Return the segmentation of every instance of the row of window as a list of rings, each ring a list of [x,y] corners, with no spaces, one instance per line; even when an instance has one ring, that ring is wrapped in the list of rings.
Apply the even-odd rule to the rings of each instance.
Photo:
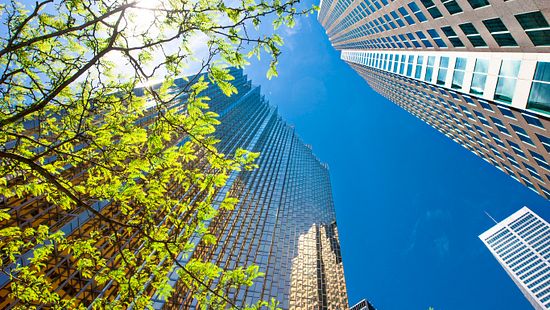
[[[372,36],[401,27],[405,27],[405,24],[396,12],[394,11],[367,22],[360,27],[332,41],[337,43],[366,36]],[[515,17],[535,46],[550,46],[550,25],[540,11],[532,12],[514,15]],[[422,40],[423,46],[417,42],[411,32],[405,33],[412,42],[408,42],[403,36],[400,41],[394,38],[397,36],[389,36],[384,40],[377,40],[377,38],[373,38],[353,43],[355,45],[363,43],[369,48],[410,48],[414,45],[415,48],[432,48],[434,45],[427,40],[423,41],[421,36],[426,37],[421,31],[416,31],[417,36]],[[483,20],[481,21],[495,41],[501,47],[517,47],[518,44],[506,26],[499,17]],[[473,47],[488,47],[486,41],[481,35],[473,23],[464,23],[457,26],[459,27]],[[440,29],[445,35],[453,47],[460,48],[465,47],[464,43],[461,41],[456,32],[451,26],[445,26]],[[447,44],[442,40],[440,34],[435,29],[426,30],[437,46],[441,48],[448,48]],[[412,12],[420,20],[426,20],[424,16],[415,3],[411,1],[408,5]],[[397,10],[409,25],[413,25],[414,21],[409,13],[402,7]]]
[[[465,84],[467,58],[457,57],[453,68],[449,68],[450,57],[442,56],[437,67],[435,65],[436,56],[408,55],[383,53],[359,52],[359,57],[351,60],[372,67],[432,83],[434,72],[436,75],[435,84],[444,86],[449,73],[452,73],[451,88],[461,90]],[[550,113],[550,62],[538,62],[536,68],[527,103],[527,108],[546,113]],[[501,63],[498,75],[497,83],[493,98],[496,101],[510,104],[512,101],[521,64],[521,60],[510,60],[504,59]],[[475,64],[469,89],[464,90],[474,95],[481,96],[486,92],[486,84],[489,66],[489,59],[479,58],[473,60]],[[341,55],[351,55],[346,52]],[[425,71],[421,70],[425,67]]]
[[[369,71],[356,67],[359,72],[364,71],[367,79],[374,89],[384,94],[388,94],[388,98],[434,127],[494,165],[507,173],[533,190],[550,198],[550,191],[542,185],[550,180],[550,174],[546,173],[543,180],[543,175],[535,168],[533,163],[550,172],[550,168],[543,155],[533,149],[536,145],[532,139],[537,139],[543,146],[546,152],[550,152],[550,139],[544,135],[534,133],[528,134],[525,129],[510,122],[507,118],[517,119],[520,114],[529,124],[540,128],[544,128],[540,120],[530,115],[527,111],[520,113],[514,113],[504,105],[496,104],[490,104],[486,101],[481,99],[474,100],[465,94],[461,96],[457,93],[399,76],[388,77],[380,71]],[[417,89],[410,84],[431,90],[435,93],[440,93],[444,96],[450,96],[459,101],[465,101],[472,105],[478,107],[471,111],[463,105],[456,105],[450,100],[421,91],[415,96]],[[522,140],[528,147],[521,146],[506,137],[513,137],[514,136]],[[503,115],[494,114],[495,118],[491,116],[498,109]],[[501,134],[495,134],[491,131],[493,128],[498,130]],[[496,143],[501,149],[497,150],[491,143]],[[512,170],[507,163],[506,157],[513,166]],[[538,179],[538,189],[532,183]],[[488,112],[480,113],[479,107]],[[510,151],[514,151],[514,155],[509,155]],[[482,124],[484,129],[475,124]],[[478,133],[484,141],[478,138]],[[493,153],[499,160],[493,158]],[[505,125],[502,120],[507,121]],[[476,144],[484,150],[479,149]]]

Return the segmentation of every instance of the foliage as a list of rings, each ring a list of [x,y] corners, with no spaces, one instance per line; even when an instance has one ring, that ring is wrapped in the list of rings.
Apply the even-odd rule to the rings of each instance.
[[[189,256],[194,247],[193,236],[206,236],[205,242],[217,242],[208,230],[208,222],[217,212],[213,202],[231,172],[254,168],[254,159],[259,155],[239,149],[231,155],[219,153],[213,134],[218,123],[216,114],[208,110],[208,99],[200,93],[215,83],[227,96],[235,93],[227,66],[244,67],[248,57],[259,56],[262,50],[272,58],[268,76],[277,76],[276,66],[282,40],[278,35],[252,35],[266,17],[272,19],[274,28],[284,25],[292,26],[296,15],[310,13],[296,9],[299,0],[241,0],[226,2],[219,0],[102,0],[42,0],[27,6],[14,1],[0,5],[3,27],[0,38],[0,207],[0,251],[3,272],[11,277],[11,297],[23,308],[45,305],[54,308],[74,308],[87,306],[74,294],[63,295],[54,289],[61,284],[52,273],[56,257],[70,257],[66,262],[83,279],[105,289],[111,298],[102,295],[94,300],[94,308],[150,308],[152,293],[168,299],[173,293],[166,275],[176,269],[184,286],[188,287],[203,307],[225,308],[233,304],[225,297],[229,288],[248,286],[261,274],[254,265],[225,271],[207,262],[192,260],[184,266],[176,259],[180,253]],[[91,218],[69,235],[64,235],[59,225],[84,214]],[[174,77],[194,68],[199,73],[187,79],[185,85],[174,86]],[[222,203],[222,208],[230,210],[238,201],[230,193]],[[206,55],[194,55],[196,42],[203,42]],[[250,308],[276,307],[276,302],[260,302]],[[161,80],[157,87],[150,84],[153,79]]]

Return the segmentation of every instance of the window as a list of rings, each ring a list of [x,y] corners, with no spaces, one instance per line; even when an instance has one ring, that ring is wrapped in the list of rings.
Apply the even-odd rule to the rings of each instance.
[[[404,43],[407,48],[411,48],[411,44],[408,41],[403,34],[399,34],[398,37],[399,35],[400,40]]]
[[[430,14],[434,19],[442,17],[442,15],[438,8],[437,8],[432,0],[420,0]]]
[[[404,73],[405,67],[406,57],[405,55],[401,55],[400,63],[399,74],[403,75]]]
[[[472,8],[475,9],[489,5],[490,5],[488,1],[486,0],[467,0]]]
[[[415,47],[420,48],[421,46],[419,42],[417,40],[412,33],[408,33],[406,34],[409,39],[413,44]]]
[[[416,80],[421,78],[422,65],[423,65],[424,56],[418,56],[417,61],[415,75]]]
[[[500,18],[494,18],[487,20],[483,20],[483,23],[491,34],[499,46],[504,47],[518,46],[518,45]]]
[[[460,39],[459,40],[458,36],[454,30],[449,26],[444,26],[446,27],[442,27],[441,29],[446,36],[454,47],[464,47],[464,45]]]
[[[464,24],[460,24],[459,26],[465,34],[466,35],[468,39],[474,47],[484,47],[488,46],[472,23],[466,23]]]
[[[459,13],[463,11],[456,1],[457,0],[442,0],[442,2],[449,13],[449,14],[453,15]]]
[[[384,17],[389,25],[390,25],[392,29],[396,29],[397,27],[390,17],[389,16],[388,14],[385,14]]]
[[[404,27],[405,25],[401,18],[399,16],[395,11],[393,11],[390,13],[391,15],[395,20],[400,27]]]
[[[417,35],[425,46],[430,48],[433,47],[433,46],[427,38],[421,31],[417,31],[416,33]]]
[[[426,72],[425,75],[424,80],[428,82],[431,82],[432,78],[435,60],[435,56],[428,56]]]
[[[517,60],[503,60],[501,66],[499,73],[494,99],[506,103],[511,103],[515,91],[515,87],[520,66],[521,61]]]
[[[447,46],[443,41],[440,36],[435,29],[429,29],[427,31],[434,41],[438,47],[441,47],[446,48]]]
[[[424,22],[427,20],[425,16],[421,11],[417,4],[414,2],[410,2],[408,5],[411,10],[420,22]]]
[[[413,55],[409,55],[408,57],[407,64],[407,71],[406,75],[409,77],[412,77],[412,73],[413,65],[414,56]]]
[[[465,72],[467,62],[467,58],[457,58],[455,64],[451,88],[456,89],[460,89],[462,88]]]
[[[550,110],[550,62],[538,62],[532,84],[528,100],[527,107],[531,109],[543,111],[549,114]]]
[[[477,59],[475,64],[473,76],[470,91],[471,94],[479,95],[483,95],[485,87],[486,82],[489,63],[489,60],[485,59]]]
[[[520,14],[515,16],[518,21],[535,46],[545,46],[550,45],[550,27],[547,21],[540,11],[535,12]]]
[[[444,85],[447,74],[448,67],[449,63],[449,57],[441,57],[439,69],[437,77],[436,85]]]
[[[414,25],[415,23],[413,19],[408,12],[404,7],[400,7],[398,10],[403,16],[403,17],[407,22],[410,25]]]

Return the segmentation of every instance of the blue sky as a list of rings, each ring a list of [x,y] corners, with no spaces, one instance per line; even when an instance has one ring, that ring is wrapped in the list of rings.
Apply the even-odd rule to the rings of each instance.
[[[295,29],[282,31],[285,43],[279,66],[279,77],[271,80],[265,79],[266,65],[254,62],[246,70],[253,82],[262,86],[262,91],[288,122],[296,126],[296,130],[306,143],[311,144],[316,155],[330,166],[347,285],[350,304],[367,297],[379,310],[426,309],[432,305],[436,310],[491,309],[531,309],[530,305],[482,243],[477,236],[493,225],[483,211],[489,212],[498,221],[526,205],[546,219],[550,219],[550,203],[538,195],[370,89],[367,84],[339,58],[339,52],[332,48],[324,31],[313,15],[299,20]]]

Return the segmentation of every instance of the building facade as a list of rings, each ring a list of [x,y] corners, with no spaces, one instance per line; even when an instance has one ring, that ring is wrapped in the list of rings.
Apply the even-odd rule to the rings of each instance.
[[[550,224],[525,206],[479,236],[482,241],[533,306],[537,310],[550,308]]]
[[[342,51],[340,56],[366,80],[373,89],[541,195],[550,200],[550,136],[547,132],[550,128],[550,3],[537,1],[469,0],[436,0],[395,1],[379,0],[348,1],[322,1],[318,19],[325,28],[334,47]]]
[[[364,299],[362,300],[350,308],[350,310],[377,310],[374,307],[368,300]]]
[[[348,309],[347,296],[328,169],[296,135],[293,128],[286,124],[260,93],[260,87],[253,86],[241,70],[231,69],[238,93],[228,98],[215,86],[211,86],[201,94],[210,97],[211,110],[219,114],[220,123],[215,134],[220,141],[217,147],[221,153],[229,154],[240,148],[262,153],[257,160],[259,168],[252,171],[236,172],[231,174],[225,187],[217,194],[214,206],[220,214],[209,223],[209,229],[218,241],[214,247],[196,239],[192,254],[178,256],[178,264],[185,265],[192,257],[211,262],[226,270],[241,266],[257,265],[264,276],[257,279],[253,286],[230,290],[228,297],[237,307],[275,298],[283,309]],[[59,228],[66,236],[85,234],[99,221],[87,211],[77,214],[69,214],[46,203],[42,197],[30,197],[25,200],[1,201],[2,207],[15,209],[21,226],[34,225],[38,222]],[[116,289],[112,281],[100,286],[92,279],[86,279],[80,276],[69,255],[58,255],[49,263],[45,276],[52,281],[62,298],[75,298],[87,307],[98,297],[110,299],[116,298]],[[192,292],[178,281],[178,266],[174,262],[173,271],[169,276],[170,284],[177,289],[168,301],[160,298],[152,287],[144,287],[144,291],[150,294],[155,309],[192,309],[199,306],[192,296]],[[18,300],[10,299],[10,278],[3,274],[0,278],[0,308],[9,309],[22,304]],[[219,209],[219,205],[228,191],[241,200],[232,211]],[[96,206],[97,211],[107,214],[115,211],[107,203]],[[196,195],[192,190],[180,193],[182,199]],[[101,245],[106,256],[113,251],[108,245]],[[26,256],[22,255],[20,261],[24,265]],[[129,248],[135,246],[129,241]],[[214,287],[218,283],[209,283]]]

